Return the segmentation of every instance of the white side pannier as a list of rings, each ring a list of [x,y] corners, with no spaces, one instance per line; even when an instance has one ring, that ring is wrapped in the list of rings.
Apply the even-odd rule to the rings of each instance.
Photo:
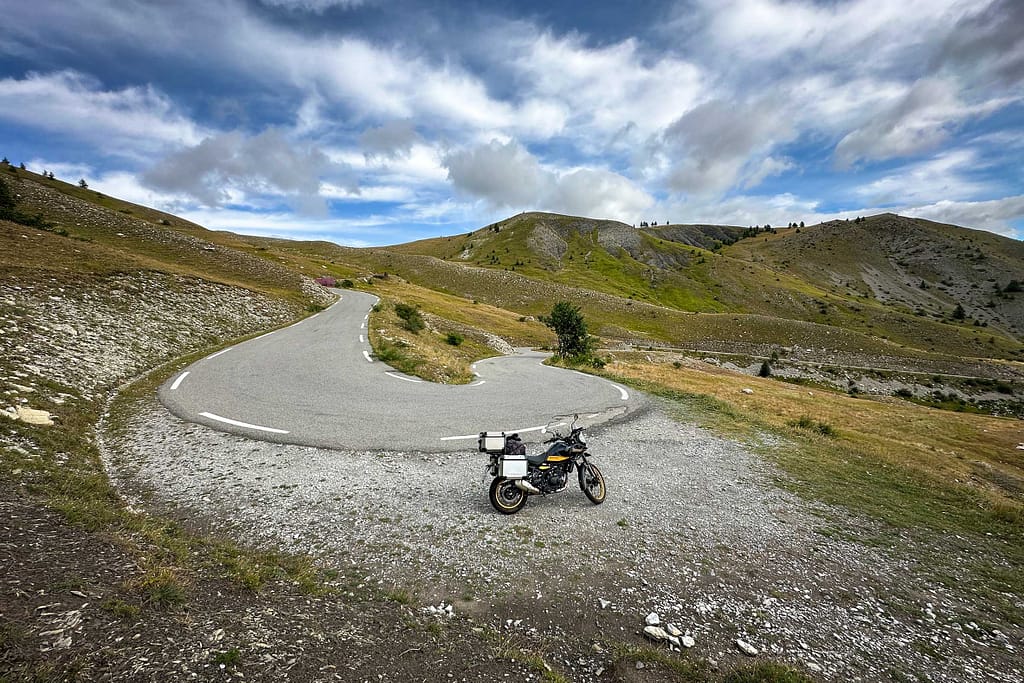
[[[494,454],[503,454],[505,449],[506,440],[506,436],[504,432],[481,432],[478,441],[479,451]]]
[[[505,455],[501,458],[499,470],[499,476],[512,479],[521,478],[527,476],[528,466],[527,460],[525,455]]]

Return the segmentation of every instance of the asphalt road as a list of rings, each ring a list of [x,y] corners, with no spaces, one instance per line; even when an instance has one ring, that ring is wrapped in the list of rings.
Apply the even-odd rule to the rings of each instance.
[[[438,385],[404,375],[373,358],[366,331],[367,316],[377,297],[347,290],[333,306],[294,325],[212,354],[172,378],[159,389],[160,401],[178,417],[224,431],[268,441],[334,448],[444,452],[476,449],[476,436],[480,431],[535,432],[557,415],[579,413],[587,424],[596,424],[633,412],[644,400],[631,390],[593,376],[543,365],[544,354],[526,351],[476,362],[477,381],[467,385]]]

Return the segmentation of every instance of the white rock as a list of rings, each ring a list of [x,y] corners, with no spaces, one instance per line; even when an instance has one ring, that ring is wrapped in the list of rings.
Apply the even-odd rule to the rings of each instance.
[[[50,413],[44,410],[31,409],[20,405],[17,409],[17,418],[23,422],[30,424],[49,426],[54,424]]]
[[[665,625],[665,629],[671,636],[678,637],[683,636],[683,631],[674,624],[670,624]]]
[[[661,627],[653,625],[647,625],[643,631],[644,635],[657,642],[663,642],[669,640],[669,635]]]
[[[661,623],[659,615],[655,612],[650,612],[645,619],[645,623],[650,626],[655,626]]]
[[[759,650],[752,645],[741,639],[737,639],[735,643],[738,649],[748,656],[753,657],[757,656],[759,654]]]
[[[601,609],[606,609],[611,605],[611,601],[606,600],[600,597],[599,602]]]
[[[752,389],[748,388],[744,388],[741,390],[743,394],[751,395],[755,392]]]
[[[680,638],[681,645],[686,648],[690,648],[694,647],[696,643],[694,638],[690,636],[684,636]]]

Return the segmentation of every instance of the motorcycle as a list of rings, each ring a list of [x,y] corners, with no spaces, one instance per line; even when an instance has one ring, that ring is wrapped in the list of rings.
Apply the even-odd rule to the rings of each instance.
[[[583,427],[576,425],[580,416],[574,415],[567,436],[556,431],[543,443],[549,446],[539,455],[528,455],[518,434],[481,432],[478,441],[479,451],[488,453],[489,459],[484,475],[493,477],[489,491],[489,500],[494,508],[504,514],[514,514],[523,508],[531,495],[546,495],[561,492],[567,487],[570,475],[575,469],[581,491],[595,505],[603,503],[606,496],[605,481],[599,468],[589,460],[590,455],[583,437]],[[552,426],[563,426],[564,422],[546,426],[541,432],[547,433]]]

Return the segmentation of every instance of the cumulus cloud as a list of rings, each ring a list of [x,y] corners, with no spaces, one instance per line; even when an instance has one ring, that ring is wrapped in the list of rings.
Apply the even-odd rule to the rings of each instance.
[[[964,201],[944,200],[924,205],[904,207],[899,211],[903,214],[961,226],[987,230],[1018,239],[1022,237],[1021,231],[1012,225],[1024,219],[1024,195],[1017,195],[998,199],[981,201]]]
[[[840,167],[847,168],[860,160],[880,160],[915,154],[932,149],[949,137],[953,125],[971,110],[959,103],[953,87],[947,82],[936,79],[923,79],[914,84],[903,95],[861,127],[847,134],[836,147],[835,158]]]
[[[933,62],[933,66],[945,66],[956,71],[965,70],[973,83],[993,81],[1007,85],[1020,84],[1024,79],[1024,34],[1020,31],[1024,23],[1024,4],[1016,0],[997,0],[986,5],[979,4],[974,12],[962,17],[948,34]]]
[[[938,197],[950,200],[968,199],[984,192],[987,188],[985,184],[970,179],[968,172],[979,168],[983,163],[976,151],[968,148],[948,151],[926,160],[905,165],[877,179],[853,189],[852,193],[876,206],[905,205],[912,202],[926,202]]]
[[[721,100],[711,100],[696,107],[677,119],[664,133],[663,139],[672,162],[668,182],[673,190],[691,193],[720,193],[738,184],[755,185],[773,172],[780,172],[783,168],[778,161],[768,162],[761,157],[774,145],[790,136],[790,127],[775,104],[768,100],[742,105]]]
[[[296,148],[278,130],[271,129],[250,138],[236,131],[212,136],[193,146],[172,154],[146,171],[142,178],[146,185],[156,190],[187,195],[208,206],[217,206],[229,200],[232,191],[247,194],[282,194],[290,196],[307,213],[325,210],[323,202],[319,197],[320,175],[330,167],[326,155],[316,147]]]
[[[538,200],[549,178],[535,157],[515,142],[502,143],[493,139],[489,144],[457,150],[445,157],[444,163],[448,170],[448,177],[455,187],[475,197],[482,198],[496,206],[525,207]]]
[[[420,138],[415,129],[413,122],[409,120],[388,121],[381,126],[367,129],[360,135],[359,143],[368,157],[381,157],[392,159],[409,156],[413,146]]]
[[[671,53],[650,60],[642,54],[640,41],[634,38],[603,46],[591,47],[578,35],[555,36],[547,32],[537,35],[536,27],[526,27],[521,36],[504,36],[505,54],[518,81],[532,94],[543,101],[563,103],[574,126],[593,129],[610,136],[632,124],[641,135],[649,135],[669,124],[680,112],[690,108],[700,99],[703,84],[701,70],[694,64]]]
[[[516,142],[503,143],[494,140],[489,143],[452,152],[443,160],[449,171],[449,179],[458,190],[473,197],[485,200],[490,206],[514,209],[546,210],[562,213],[603,217],[631,221],[655,201],[649,194],[629,179],[605,169],[580,168],[561,173],[543,168],[536,158]]]
[[[61,135],[86,140],[104,148],[108,154],[132,156],[163,149],[168,145],[193,144],[201,138],[203,130],[180,112],[171,99],[151,86],[126,87],[119,89],[106,89],[94,78],[73,70],[65,70],[47,74],[31,73],[20,79],[8,78],[0,80],[0,99],[10,104],[0,108],[0,119],[45,129]]]
[[[306,11],[321,14],[331,8],[350,9],[362,6],[369,3],[365,0],[260,0],[264,5],[294,10]]]

